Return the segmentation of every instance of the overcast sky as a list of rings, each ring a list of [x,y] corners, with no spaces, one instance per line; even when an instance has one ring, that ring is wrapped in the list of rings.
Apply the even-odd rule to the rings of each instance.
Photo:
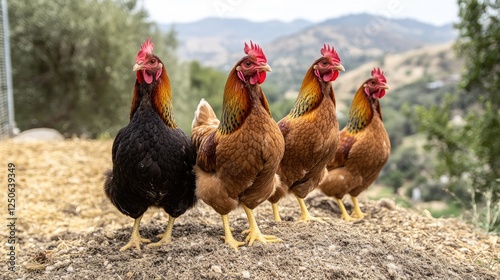
[[[190,22],[209,17],[232,18],[242,18],[254,21],[276,20],[289,21],[296,19],[305,19],[315,22],[319,22],[327,19],[355,13],[367,13],[383,15],[392,18],[410,18],[436,25],[440,25],[457,21],[458,8],[457,0],[360,0],[353,1],[317,0],[308,1],[302,0],[143,0],[145,7],[153,20],[160,23],[185,22]]]

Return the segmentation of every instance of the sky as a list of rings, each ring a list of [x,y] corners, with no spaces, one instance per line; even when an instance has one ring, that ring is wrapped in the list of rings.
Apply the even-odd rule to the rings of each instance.
[[[174,0],[143,0],[143,4],[150,15],[151,19],[159,23],[182,23],[196,21],[207,17],[232,18],[241,18],[253,21],[279,20],[288,22],[297,19],[304,19],[315,22],[320,22],[324,20],[350,14],[361,13],[367,13],[383,15],[389,18],[409,18],[436,25],[440,25],[458,21],[458,7],[457,0],[360,0],[356,1],[314,0],[307,1],[303,0]]]

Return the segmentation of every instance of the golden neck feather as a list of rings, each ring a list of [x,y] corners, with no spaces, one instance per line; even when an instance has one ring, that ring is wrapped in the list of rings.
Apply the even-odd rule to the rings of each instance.
[[[174,118],[170,82],[165,67],[163,66],[162,74],[160,76],[158,80],[154,80],[150,85],[145,83],[141,84],[136,81],[132,103],[132,107],[130,116],[131,120],[135,112],[144,98],[149,99],[151,105],[163,121],[167,127],[174,128],[178,128]]]
[[[312,65],[304,77],[298,96],[293,107],[288,115],[293,118],[299,117],[315,109],[321,102],[325,96],[324,91],[328,96],[329,94],[334,102],[336,102],[333,93],[333,89],[330,82],[326,83],[319,81],[317,76],[314,74],[314,70]]]
[[[251,103],[248,85],[245,85],[238,77],[235,68],[233,68],[228,76],[224,90],[223,103],[223,109],[219,127],[218,130],[221,134],[228,134],[239,128],[243,123],[243,122],[250,112],[251,108]]]
[[[377,99],[373,99],[367,96],[367,95],[364,91],[364,84],[358,90],[355,95],[350,108],[349,117],[348,121],[346,126],[349,133],[356,133],[362,130],[371,123],[374,115],[374,109],[372,104],[379,108],[379,102]]]

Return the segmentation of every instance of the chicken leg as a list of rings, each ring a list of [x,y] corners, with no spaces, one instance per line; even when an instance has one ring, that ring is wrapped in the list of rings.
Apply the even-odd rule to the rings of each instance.
[[[301,215],[298,219],[299,222],[306,222],[311,221],[326,222],[323,220],[329,219],[327,218],[321,218],[315,217],[310,215],[306,205],[303,199],[299,197],[295,194],[295,196],[297,199],[300,206],[301,211]]]
[[[172,233],[173,225],[175,220],[176,219],[169,215],[169,217],[167,227],[165,233],[158,235],[162,237],[160,241],[148,245],[149,248],[154,247],[158,247],[164,245],[162,244],[167,244],[171,243],[172,239],[171,237]]]
[[[227,213],[226,215],[221,215],[222,217],[225,235],[224,237],[220,237],[222,238],[226,241],[224,242],[228,244],[236,251],[238,251],[238,247],[243,245],[246,243],[235,240],[232,234],[231,229],[229,225],[229,221]]]
[[[337,198],[337,202],[340,209],[342,213],[342,219],[344,219],[346,221],[351,221],[355,220],[348,214],[342,201],[342,200]]]
[[[124,246],[120,249],[120,251],[124,251],[132,247],[134,247],[138,250],[140,250],[140,244],[143,243],[147,243],[152,242],[148,239],[141,238],[139,231],[140,222],[143,216],[141,215],[139,218],[135,219],[134,224],[129,242]]]
[[[272,206],[274,219],[276,222],[280,222],[282,221],[279,213],[279,208],[278,203],[272,203]]]
[[[248,242],[248,246],[252,246],[254,241],[256,240],[266,244],[266,243],[281,242],[282,240],[274,236],[270,235],[263,235],[260,230],[257,224],[252,210],[247,207],[243,204],[242,205],[242,206],[247,216],[249,223],[249,229],[244,231],[243,233],[248,233],[248,235],[245,240],[246,241]]]
[[[353,213],[351,213],[352,217],[356,219],[363,219],[366,215],[366,214],[362,212],[359,206],[358,202],[357,197],[352,196],[351,198],[353,203]]]

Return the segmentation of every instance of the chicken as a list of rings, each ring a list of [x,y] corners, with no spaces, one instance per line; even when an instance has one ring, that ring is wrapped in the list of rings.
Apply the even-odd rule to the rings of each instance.
[[[313,63],[305,75],[297,98],[294,105],[289,114],[279,121],[278,125],[285,139],[285,153],[277,173],[281,180],[281,184],[269,199],[273,206],[273,212],[275,221],[281,221],[277,202],[289,192],[295,194],[301,209],[300,221],[321,220],[310,215],[303,200],[316,187],[323,176],[326,165],[334,156],[339,139],[339,127],[336,115],[336,103],[332,83],[338,76],[340,71],[345,70],[337,53],[330,45],[325,44],[321,50],[322,56]]]
[[[210,105],[202,99],[195,113],[192,128],[192,140],[198,152],[196,170],[197,196],[222,216],[226,243],[236,250],[245,243],[237,241],[232,235],[229,225],[228,213],[241,205],[245,211],[249,222],[249,228],[246,240],[251,247],[255,240],[265,243],[281,241],[277,237],[262,234],[256,222],[252,210],[268,198],[275,190],[276,185],[280,183],[276,173],[284,152],[284,139],[276,123],[272,118],[267,100],[260,86],[266,80],[266,71],[272,71],[260,46],[251,42],[249,46],[246,42],[243,50],[247,55],[240,59],[230,72],[224,90],[222,115],[219,121]]]
[[[327,166],[328,174],[319,186],[320,190],[328,196],[332,196],[336,198],[344,220],[362,219],[365,215],[361,210],[358,203],[357,196],[374,182],[387,161],[390,154],[390,141],[383,123],[379,99],[384,96],[388,87],[385,76],[378,67],[371,72],[372,77],[364,82],[357,91],[351,105],[348,121],[345,128],[340,132],[340,143],[334,158]],[[354,207],[352,217],[348,214],[341,200],[346,193],[350,193]]]
[[[119,131],[114,141],[112,149],[112,156],[113,168],[106,173],[105,193],[119,211],[135,219],[130,241],[119,250],[123,251],[132,247],[140,249],[140,244],[151,242],[140,237],[139,230],[140,221],[145,211],[151,206],[161,207],[168,213],[169,217],[167,228],[165,233],[160,241],[148,246],[157,246],[170,243],[174,220],[195,204],[196,200],[195,191],[195,175],[193,170],[196,160],[196,152],[189,137],[177,127],[172,110],[172,100],[170,84],[167,72],[163,63],[153,52],[154,45],[149,37],[143,44],[136,58],[136,63],[133,68],[137,77],[134,89],[129,124]]]

